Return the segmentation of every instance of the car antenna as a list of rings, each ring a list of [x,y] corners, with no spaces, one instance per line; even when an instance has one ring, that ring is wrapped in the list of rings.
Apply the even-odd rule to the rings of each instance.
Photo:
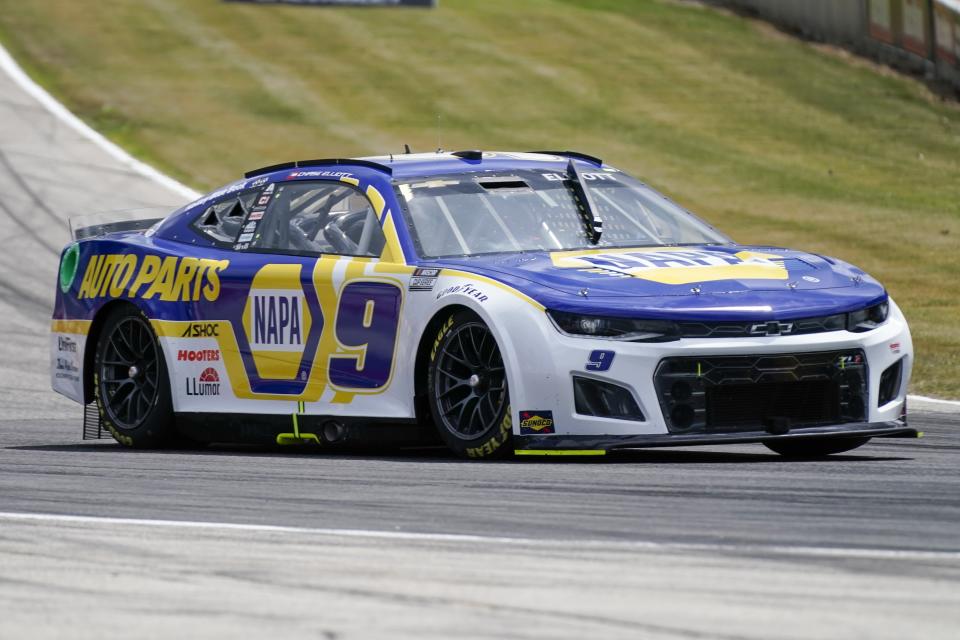
[[[570,158],[567,167],[567,172],[574,187],[574,194],[578,207],[586,222],[588,235],[592,244],[598,243],[602,233],[602,220],[582,175],[577,168],[574,158]]]
[[[438,111],[437,116],[437,152],[438,154],[443,152],[442,143],[442,138],[441,115]]]
[[[408,155],[411,154],[411,150],[410,145],[405,143],[404,145],[405,153],[406,154]]]

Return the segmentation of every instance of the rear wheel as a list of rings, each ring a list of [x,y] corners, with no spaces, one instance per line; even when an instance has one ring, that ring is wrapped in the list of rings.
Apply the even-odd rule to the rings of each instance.
[[[150,448],[171,445],[178,437],[173,417],[172,402],[168,376],[162,351],[147,318],[133,306],[116,310],[107,319],[97,343],[94,367],[94,392],[103,424],[118,442],[126,446],[138,448]]]
[[[442,439],[453,451],[462,456],[474,458],[504,457],[511,454],[512,422],[506,371],[500,350],[495,338],[485,323],[472,312],[462,311],[452,315],[443,323],[433,344],[428,371],[428,385],[431,415]]]
[[[860,438],[814,438],[791,441],[772,441],[763,443],[771,450],[785,457],[792,458],[817,458],[849,451],[857,448],[867,443],[871,438],[858,437]]]

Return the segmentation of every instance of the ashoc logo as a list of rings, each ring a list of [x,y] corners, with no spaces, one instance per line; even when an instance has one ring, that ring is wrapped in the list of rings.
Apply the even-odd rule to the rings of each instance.
[[[186,396],[216,396],[220,395],[220,380],[217,372],[213,367],[208,367],[201,373],[199,377],[189,378],[186,381]]]
[[[181,337],[189,337],[193,338],[204,337],[219,337],[219,325],[214,323],[192,323],[187,325],[181,335]]]

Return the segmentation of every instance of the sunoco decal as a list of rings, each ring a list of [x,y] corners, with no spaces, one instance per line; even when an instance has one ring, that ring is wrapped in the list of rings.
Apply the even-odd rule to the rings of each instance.
[[[555,434],[555,429],[552,411],[541,411],[521,411],[519,414],[521,435],[538,435]]]

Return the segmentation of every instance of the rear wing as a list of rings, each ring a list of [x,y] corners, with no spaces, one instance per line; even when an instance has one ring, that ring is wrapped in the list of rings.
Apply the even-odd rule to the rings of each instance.
[[[134,209],[112,211],[73,216],[68,219],[69,230],[72,240],[100,237],[112,233],[142,231],[149,230],[164,219],[175,207],[147,207]]]

